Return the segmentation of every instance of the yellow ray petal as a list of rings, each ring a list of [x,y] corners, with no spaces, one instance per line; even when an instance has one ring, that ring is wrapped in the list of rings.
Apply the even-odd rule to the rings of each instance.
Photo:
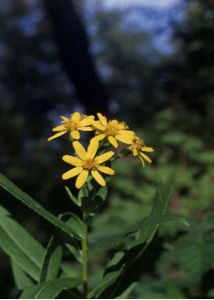
[[[108,136],[108,140],[110,144],[112,144],[114,148],[117,148],[118,146],[118,144],[116,140],[113,136]]]
[[[140,156],[143,156],[141,157],[147,161],[147,162],[152,163],[152,161],[147,155],[142,152],[140,152]]]
[[[92,139],[90,142],[90,143],[87,150],[87,157],[90,158],[94,158],[94,157],[96,154],[98,149],[99,143],[95,140]]]
[[[155,150],[153,148],[149,147],[145,147],[147,146],[143,147],[142,146],[141,151],[149,152],[153,152]]]
[[[120,123],[116,126],[118,126],[119,130],[126,130],[127,129],[127,125],[123,123]]]
[[[68,118],[63,116],[60,116],[61,119],[65,122],[69,121],[68,120]]]
[[[126,131],[121,131],[117,134],[116,134],[115,138],[121,142],[125,143],[126,144],[131,144],[133,139],[133,135],[129,133],[126,133]]]
[[[60,131],[62,132],[58,132],[58,133],[54,135],[49,138],[48,137],[48,141],[50,141],[60,136],[64,135],[67,131]]]
[[[93,121],[92,124],[94,128],[100,131],[105,131],[105,129],[106,127],[102,125],[100,121]]]
[[[107,118],[100,113],[97,113],[97,115],[99,119],[101,124],[105,127],[107,126]]]
[[[62,158],[65,162],[75,166],[82,166],[82,162],[79,158],[69,155],[64,155]]]
[[[79,139],[80,137],[80,133],[76,130],[72,131],[71,130],[70,134],[73,139]]]
[[[75,184],[76,188],[80,189],[85,183],[88,177],[89,171],[87,170],[83,170],[79,175],[77,178],[76,182]]]
[[[120,134],[124,135],[125,134],[128,136],[133,138],[135,134],[134,131],[128,130],[127,130],[123,129],[125,130],[120,130],[119,133]]]
[[[77,168],[73,168],[62,175],[62,179],[65,180],[69,179],[70,178],[74,177],[80,173],[83,169],[82,167],[75,167]]]
[[[85,159],[86,155],[86,151],[80,142],[76,141],[74,141],[73,144],[73,146],[77,155],[80,157],[78,158]]]
[[[80,125],[81,127],[84,126],[82,127],[86,126],[91,125],[93,120],[94,120],[94,116],[88,116],[84,118],[80,121]]]
[[[96,157],[97,164],[98,163],[100,164],[106,161],[112,157],[115,153],[112,151],[108,151],[110,152],[107,152]]]
[[[96,135],[95,137],[93,137],[91,141],[93,140],[94,141],[98,142],[105,138],[105,134],[100,134]]]
[[[96,170],[92,170],[92,172],[91,172],[93,177],[101,186],[105,186],[106,184],[106,183],[104,179],[100,173]]]
[[[84,131],[92,131],[95,130],[91,127],[78,127],[79,130]]]
[[[75,113],[71,114],[71,120],[77,122],[79,122],[81,118],[81,116],[79,112],[73,112]]]
[[[110,175],[114,175],[115,173],[116,172],[112,169],[106,166],[98,166],[98,170],[103,173]]]
[[[133,149],[132,152],[133,156],[137,156],[138,155],[138,151],[135,149]]]
[[[56,127],[51,130],[55,132],[60,131],[65,131],[66,129],[65,125],[60,125]]]
[[[143,159],[140,155],[139,157],[141,162],[143,167],[144,167],[145,164]]]

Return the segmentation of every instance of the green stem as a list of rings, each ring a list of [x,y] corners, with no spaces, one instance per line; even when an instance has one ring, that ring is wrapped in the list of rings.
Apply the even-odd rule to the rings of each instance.
[[[83,258],[82,267],[82,271],[83,289],[83,295],[84,299],[88,299],[88,215],[85,213],[83,213],[83,221],[85,225],[82,242],[82,260]]]

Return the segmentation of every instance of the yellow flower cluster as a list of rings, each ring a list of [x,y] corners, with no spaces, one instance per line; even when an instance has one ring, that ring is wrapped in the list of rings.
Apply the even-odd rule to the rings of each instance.
[[[103,164],[117,156],[118,157],[114,150],[119,147],[119,143],[125,144],[127,146],[122,148],[121,152],[125,149],[135,157],[138,157],[144,167],[144,161],[151,163],[151,159],[144,152],[154,152],[153,148],[146,146],[143,141],[132,131],[129,128],[125,123],[117,120],[109,120],[100,113],[97,113],[97,119],[93,116],[87,116],[78,112],[74,112],[69,118],[62,116],[61,124],[51,130],[55,133],[47,140],[50,141],[63,135],[67,132],[71,138],[74,151],[74,156],[68,155],[64,155],[62,160],[74,167],[62,175],[62,179],[66,180],[71,178],[77,176],[75,186],[79,189],[84,185],[90,175],[102,186],[106,185],[105,180],[101,174],[114,175],[115,171],[111,168]],[[90,141],[87,150],[83,147],[83,145],[78,141],[81,136],[80,131],[94,131],[94,135]]]

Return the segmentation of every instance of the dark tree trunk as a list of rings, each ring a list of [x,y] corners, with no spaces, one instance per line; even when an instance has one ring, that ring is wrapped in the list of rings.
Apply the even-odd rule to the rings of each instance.
[[[108,113],[108,96],[104,86],[96,70],[91,54],[90,54],[88,37],[85,29],[76,11],[74,6],[70,0],[43,0],[49,16],[51,18],[55,35],[62,61],[64,67],[76,90],[77,96],[82,104],[85,106],[87,113],[94,113],[98,111],[105,113]]]

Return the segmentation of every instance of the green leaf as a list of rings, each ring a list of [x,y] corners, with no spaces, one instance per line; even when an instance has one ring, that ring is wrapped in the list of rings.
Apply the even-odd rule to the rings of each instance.
[[[56,279],[58,275],[62,258],[62,248],[58,243],[55,238],[55,236],[52,236],[50,240],[46,249],[46,254],[45,252],[44,260],[42,265],[40,277],[40,281],[38,282],[42,283],[51,280]]]
[[[66,224],[60,220],[43,207],[30,196],[24,192],[19,188],[11,181],[6,177],[2,174],[0,172],[0,186],[1,186],[16,198],[19,200],[28,207],[41,216],[49,222],[63,231],[70,235],[72,235],[78,238],[75,234],[74,230],[67,224]]]
[[[151,216],[146,218],[139,222],[134,225],[130,226],[124,230],[124,231],[114,235],[108,236],[99,241],[92,243],[92,247],[93,246],[100,248],[113,246],[118,243],[122,241],[126,238],[135,233],[138,231],[143,231],[143,230],[148,228],[149,227],[153,227],[162,223],[169,222],[178,222],[184,225],[189,227],[189,224],[184,217],[176,215],[172,215],[166,214],[165,215],[155,216]],[[139,243],[138,239],[137,242],[134,242],[130,245],[135,246]]]
[[[150,217],[153,217],[163,215],[166,211],[169,199],[169,187],[163,184],[160,184],[157,189],[155,200],[151,213]],[[143,243],[147,241],[148,245],[151,242],[157,231],[159,227],[159,223],[157,223],[150,227],[149,227],[145,230],[141,230],[133,244],[129,245],[131,246],[135,246]]]
[[[105,201],[107,197],[108,192],[107,187],[100,187],[95,186],[91,192],[89,196],[89,203],[91,211],[90,210],[90,215],[95,215],[100,209]]]
[[[98,191],[95,196],[95,198],[96,202],[100,201],[100,202],[102,201],[103,203],[106,199],[108,192],[108,191],[107,187],[100,187]]]
[[[133,283],[138,281],[143,272],[147,266],[151,258],[150,257],[153,251],[145,245],[139,245],[123,252],[115,253],[115,254],[106,269],[104,276],[101,281],[97,286],[91,293],[90,296],[94,298],[102,298],[100,299],[108,298],[113,299],[121,296]],[[141,264],[141,268],[137,267]]]
[[[120,275],[120,270],[116,269],[114,270],[116,271],[112,270],[112,272],[108,272],[102,279],[99,285],[89,293],[89,298],[99,298],[99,297],[103,291],[105,291],[109,286],[113,284]],[[107,269],[113,268],[114,266],[118,264],[123,257],[124,255],[125,254],[121,251],[122,252],[117,252],[109,262],[107,266]]]
[[[65,217],[67,216],[68,218],[66,222],[66,224],[67,224],[72,228],[75,233],[75,235],[79,237],[80,238],[84,237],[83,236],[84,226],[85,226],[81,219],[76,215],[72,213],[66,213],[62,215]]]
[[[75,245],[67,243],[65,244],[68,249],[70,252],[78,262],[82,263],[82,257],[81,250],[76,247],[75,246]]]
[[[34,284],[33,280],[16,264],[13,260],[11,260],[12,270],[14,279],[16,286],[18,289],[22,290],[29,287],[33,286]]]
[[[60,293],[61,291],[79,286],[81,283],[81,279],[77,278],[62,278],[54,280],[53,280],[37,285],[34,286],[28,289],[24,290],[20,298],[23,299],[53,299],[57,297]]]
[[[158,188],[157,189],[155,201],[152,209],[151,216],[161,215],[162,214],[166,211],[169,199],[169,187],[163,184],[159,184]]]
[[[70,199],[76,206],[81,207],[81,201],[80,203],[79,198],[76,198],[71,192],[69,188],[70,187],[65,186],[66,191]]]
[[[158,225],[165,222],[178,222],[184,225],[189,227],[190,226],[186,219],[184,217],[177,215],[164,214],[162,215],[156,216],[146,217],[142,223],[142,227],[140,228],[141,230],[145,227],[154,226],[154,225]]]
[[[89,293],[89,298],[100,298],[100,295],[104,292],[105,292],[107,288],[113,284],[115,284],[114,283],[120,275],[120,273],[121,272],[117,271],[116,272],[108,274],[108,275],[104,277],[98,286],[98,287],[91,291],[90,295]]]
[[[80,219],[80,218],[75,215],[71,213],[65,213],[60,216],[60,217],[63,221],[69,224],[75,230],[77,235],[82,236],[83,229],[85,225],[84,224]],[[74,239],[74,238],[70,238],[65,240],[65,245],[74,257],[80,262],[82,261],[81,252],[81,246],[80,242]]]
[[[138,284],[135,282],[131,284],[123,293],[119,295],[116,299],[127,299],[128,297],[136,286]]]
[[[80,202],[82,204],[83,204],[82,202],[84,198],[88,198],[89,192],[86,186],[85,184],[79,191],[78,194],[77,198],[79,203]]]
[[[42,246],[26,231],[17,223],[10,217],[9,213],[5,209],[0,206],[0,246],[5,253],[9,255],[12,260],[20,269],[24,271],[31,276],[34,280],[39,280],[39,275],[42,264],[44,254],[44,250]]]
[[[73,247],[75,253],[78,253],[80,242],[71,237],[63,236],[60,231],[59,233],[57,227],[54,233],[50,240],[46,250],[40,277],[40,283],[55,279],[57,278],[60,271],[61,260],[62,258],[62,246],[60,245],[65,244],[68,248]],[[59,216],[59,218],[72,227],[76,235],[81,236],[82,234],[84,224],[82,222],[77,216],[71,213],[64,213]],[[63,271],[62,267],[61,271]]]
[[[86,185],[85,185],[79,190],[78,194],[78,198],[77,196],[79,202],[80,202],[82,206],[82,210],[85,212],[90,213],[91,208],[89,202],[89,191]]]

